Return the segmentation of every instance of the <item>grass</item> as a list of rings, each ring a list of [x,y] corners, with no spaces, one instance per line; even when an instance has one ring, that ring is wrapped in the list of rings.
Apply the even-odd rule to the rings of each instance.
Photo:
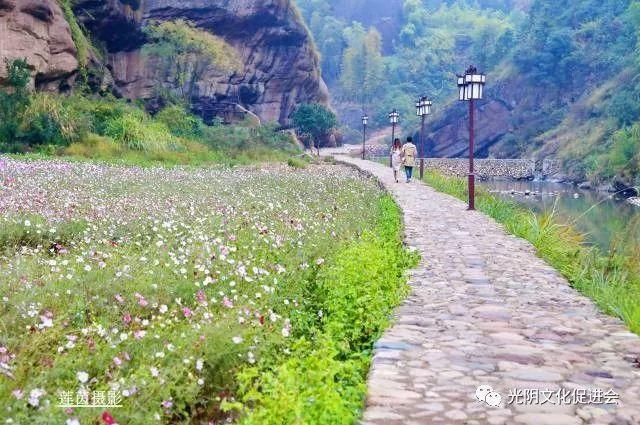
[[[532,243],[540,256],[564,275],[573,287],[592,299],[604,312],[621,318],[633,332],[640,334],[640,249],[633,237],[612,248],[611,252],[606,254],[595,247],[585,245],[583,237],[571,225],[561,222],[554,212],[538,215],[514,202],[501,199],[483,191],[479,191],[476,198],[476,208],[502,224],[507,231]],[[467,199],[468,194],[465,180],[446,176],[427,170],[424,181],[437,190],[463,200]]]
[[[275,423],[284,418],[305,423],[355,423],[363,405],[366,374],[374,341],[386,325],[391,311],[406,292],[403,271],[415,261],[401,246],[399,210],[374,182],[351,170],[330,165],[309,165],[304,171],[287,165],[245,168],[149,168],[114,166],[84,162],[3,159],[0,163],[0,393],[0,422],[22,423],[99,423],[102,410],[59,408],[60,397],[80,391],[113,391],[122,397],[122,407],[105,410],[119,423],[185,423],[235,420],[246,423]]]

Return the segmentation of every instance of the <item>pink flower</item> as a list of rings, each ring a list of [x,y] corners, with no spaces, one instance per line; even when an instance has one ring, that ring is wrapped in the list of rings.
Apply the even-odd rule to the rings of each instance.
[[[137,330],[135,331],[134,332],[134,338],[138,340],[139,340],[145,337],[146,335],[146,331],[142,330]]]
[[[123,304],[125,301],[123,297],[119,294],[117,294],[113,297],[121,304]]]
[[[199,290],[196,295],[196,298],[199,303],[205,303],[206,301],[206,297],[205,293],[201,290]]]
[[[132,322],[132,318],[130,314],[129,313],[125,313],[127,314],[124,314],[123,319],[122,319],[124,323],[128,325],[129,324]]]
[[[183,313],[186,318],[187,318],[191,317],[193,313],[192,312],[189,308],[185,307],[182,310]]]
[[[104,421],[105,425],[117,425],[112,415],[107,411],[104,411],[102,415],[102,420]]]
[[[228,308],[233,308],[233,305],[232,301],[225,296],[222,301],[224,306]]]
[[[148,305],[148,301],[142,295],[138,293],[135,293],[135,296],[138,301],[138,304],[143,307],[145,307]]]

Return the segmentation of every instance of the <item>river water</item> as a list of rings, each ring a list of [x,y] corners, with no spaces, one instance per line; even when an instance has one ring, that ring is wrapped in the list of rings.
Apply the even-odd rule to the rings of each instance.
[[[587,243],[594,244],[607,251],[618,242],[632,238],[640,243],[640,207],[636,207],[621,199],[616,199],[610,193],[582,190],[570,185],[539,181],[488,180],[480,183],[483,187],[500,196],[525,205],[537,212],[555,211],[563,221],[574,224],[576,228],[585,234]]]

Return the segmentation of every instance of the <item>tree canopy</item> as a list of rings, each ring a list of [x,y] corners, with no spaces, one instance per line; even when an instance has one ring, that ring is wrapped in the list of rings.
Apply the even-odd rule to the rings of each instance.
[[[312,138],[316,146],[318,146],[319,139],[327,134],[337,126],[337,119],[335,114],[331,110],[320,104],[314,103],[312,104],[303,104],[298,107],[291,117],[294,126],[299,134],[309,136]]]

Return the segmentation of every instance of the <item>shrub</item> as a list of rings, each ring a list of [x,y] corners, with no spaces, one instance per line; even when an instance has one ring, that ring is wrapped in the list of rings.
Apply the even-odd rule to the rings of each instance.
[[[203,132],[202,127],[204,125],[200,119],[195,116],[188,113],[183,106],[173,105],[165,108],[158,113],[155,118],[166,125],[172,134],[179,137],[198,138],[202,136]]]
[[[15,152],[20,150],[17,140],[20,124],[20,117],[23,110],[29,105],[29,98],[27,90],[27,86],[29,82],[31,73],[28,63],[23,60],[6,61],[7,77],[6,84],[8,87],[8,91],[0,90],[0,150]]]
[[[332,111],[320,104],[303,104],[295,111],[291,118],[294,125],[299,134],[309,134],[313,139],[315,144],[318,145],[319,138],[327,134],[337,126],[337,119],[335,115]]]
[[[299,158],[292,158],[294,157],[287,159],[287,164],[291,167],[299,169],[303,169],[307,167],[307,163],[303,160]]]
[[[181,146],[179,140],[172,134],[164,123],[151,120],[142,112],[135,114],[128,114],[108,120],[105,125],[105,135],[112,138],[117,142],[129,149],[144,151],[151,151],[180,150]]]
[[[52,94],[40,93],[32,96],[29,105],[23,113],[22,120],[18,137],[23,143],[30,146],[45,145],[66,145],[77,140],[89,131],[89,122],[82,112],[75,111],[58,96]]]

